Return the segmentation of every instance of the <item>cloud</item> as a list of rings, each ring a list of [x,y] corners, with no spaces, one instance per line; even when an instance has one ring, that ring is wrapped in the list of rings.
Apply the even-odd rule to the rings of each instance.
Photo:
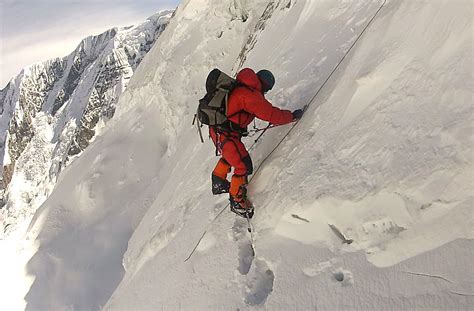
[[[178,4],[179,0],[134,0],[87,0],[83,1],[45,0],[30,1],[26,0],[2,0],[0,7],[0,88],[4,87],[12,77],[16,76],[24,67],[36,62],[58,57],[62,57],[72,52],[83,38],[101,33],[110,28],[117,26],[126,26],[141,22],[158,11],[164,9],[172,9]]]

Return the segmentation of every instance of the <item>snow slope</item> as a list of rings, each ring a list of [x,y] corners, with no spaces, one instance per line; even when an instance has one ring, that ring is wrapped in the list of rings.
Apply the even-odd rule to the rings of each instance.
[[[140,65],[119,102],[116,116],[105,132],[62,174],[55,190],[36,215],[27,237],[35,239],[38,249],[27,265],[28,274],[35,278],[25,298],[28,309],[192,310],[253,309],[286,310],[347,310],[418,309],[468,310],[474,302],[472,180],[473,159],[472,112],[472,4],[468,1],[388,1],[370,27],[312,103],[303,118],[255,174],[249,188],[257,212],[253,220],[256,256],[252,255],[245,221],[225,211],[213,224],[190,261],[183,262],[209,223],[227,202],[225,196],[211,196],[209,174],[216,161],[211,143],[201,144],[191,123],[197,100],[202,94],[205,75],[214,65],[234,73],[240,65],[274,70],[278,83],[268,98],[278,106],[294,110],[307,104],[383,2],[335,1],[231,1],[189,0],[182,3],[168,27]],[[269,130],[251,152],[257,167],[289,130],[289,125]],[[354,242],[345,245],[328,223]]]

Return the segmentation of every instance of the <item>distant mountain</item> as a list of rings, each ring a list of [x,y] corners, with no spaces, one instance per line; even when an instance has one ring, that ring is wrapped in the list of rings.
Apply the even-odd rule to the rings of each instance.
[[[1,216],[10,223],[15,223],[15,218],[31,215],[50,193],[62,168],[74,157],[78,155],[87,147],[99,128],[114,116],[117,100],[126,87],[135,70],[157,39],[167,26],[172,15],[173,11],[162,11],[152,16],[139,25],[120,28],[112,28],[99,35],[86,37],[70,55],[34,64],[23,69],[19,75],[13,78],[5,88],[0,91],[0,158],[2,170],[0,188],[0,196]]]

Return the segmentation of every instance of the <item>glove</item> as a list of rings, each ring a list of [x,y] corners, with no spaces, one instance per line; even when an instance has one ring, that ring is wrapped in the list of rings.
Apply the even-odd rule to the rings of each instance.
[[[302,118],[304,112],[303,111],[302,109],[298,109],[292,112],[294,122],[295,121],[301,119],[301,116]]]

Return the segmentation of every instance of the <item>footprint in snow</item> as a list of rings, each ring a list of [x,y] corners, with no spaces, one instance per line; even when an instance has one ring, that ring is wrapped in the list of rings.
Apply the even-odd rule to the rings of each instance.
[[[252,270],[248,276],[248,291],[246,296],[245,301],[248,305],[260,305],[264,304],[270,294],[273,290],[273,286],[275,277],[273,271],[268,267],[267,263],[263,260],[256,260],[255,264]]]
[[[238,244],[239,253],[238,254],[239,261],[238,270],[240,274],[246,276],[247,282],[247,290],[245,294],[245,302],[249,305],[259,305],[264,304],[266,300],[272,291],[275,277],[273,272],[265,261],[260,259],[256,260],[254,251],[251,243],[249,234],[247,232],[247,222],[244,218],[237,217],[232,228],[232,234],[230,237],[234,242]]]
[[[344,269],[340,268],[339,269],[333,272],[333,278],[343,286],[349,286],[353,284],[354,284],[354,282],[353,277],[351,272],[347,270],[342,270]]]
[[[239,262],[238,269],[239,273],[243,275],[247,275],[251,267],[255,255],[253,249],[251,245],[247,231],[247,224],[245,219],[236,218],[232,230],[232,235],[233,239],[238,245],[239,252],[238,257]]]

